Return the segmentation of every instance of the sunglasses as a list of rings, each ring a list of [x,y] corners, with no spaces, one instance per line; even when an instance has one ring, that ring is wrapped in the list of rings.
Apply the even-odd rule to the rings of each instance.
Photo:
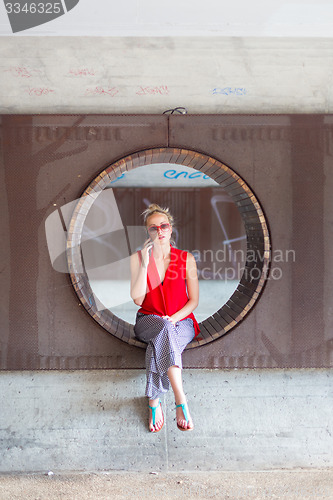
[[[170,225],[169,223],[162,223],[161,225],[157,226],[151,226],[148,228],[148,232],[151,234],[155,234],[160,230],[163,232],[169,231]]]

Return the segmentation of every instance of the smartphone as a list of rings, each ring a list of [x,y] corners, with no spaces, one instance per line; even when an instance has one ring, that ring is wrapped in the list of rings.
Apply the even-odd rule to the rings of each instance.
[[[153,248],[153,246],[151,246],[151,248],[149,250],[149,256],[151,256]],[[153,243],[151,238],[149,236],[149,242]]]

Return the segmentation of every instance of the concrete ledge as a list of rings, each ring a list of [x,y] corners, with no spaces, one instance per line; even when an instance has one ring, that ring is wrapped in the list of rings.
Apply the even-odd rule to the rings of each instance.
[[[333,420],[333,393],[332,388],[333,372],[329,370],[252,370],[232,371],[210,370],[184,370],[183,378],[195,427],[192,433],[181,433],[176,427],[173,396],[171,392],[166,395],[163,401],[166,424],[159,434],[150,434],[147,429],[147,402],[144,396],[145,374],[142,370],[90,371],[0,372],[0,445],[1,455],[0,472],[94,471],[113,470],[140,471],[241,471],[303,468],[325,468],[333,466]]]

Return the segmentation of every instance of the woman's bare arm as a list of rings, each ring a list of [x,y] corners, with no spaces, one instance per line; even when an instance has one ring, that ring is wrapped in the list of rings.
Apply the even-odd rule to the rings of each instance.
[[[130,259],[131,273],[131,287],[130,294],[132,299],[136,305],[141,306],[144,300],[146,294],[147,288],[147,269],[150,257],[149,252],[152,246],[151,240],[149,238],[145,243],[143,248],[141,252],[141,260],[138,253],[133,254]]]

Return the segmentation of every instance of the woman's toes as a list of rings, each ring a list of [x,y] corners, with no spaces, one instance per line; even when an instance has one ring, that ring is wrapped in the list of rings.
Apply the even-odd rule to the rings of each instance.
[[[156,421],[155,423],[155,427],[153,424],[151,419],[149,423],[149,428],[150,432],[154,432],[156,429],[155,430],[156,426]]]
[[[184,428],[185,429],[187,428],[187,424],[186,420],[181,419],[178,423],[180,427]]]
[[[164,421],[163,419],[163,415],[162,410],[160,405],[156,410],[155,419],[155,425],[153,425],[152,412],[150,411],[149,427],[149,431],[152,432],[156,432],[160,430],[163,426]]]
[[[187,425],[188,430],[189,429],[193,429],[194,427],[193,423],[190,419]]]

